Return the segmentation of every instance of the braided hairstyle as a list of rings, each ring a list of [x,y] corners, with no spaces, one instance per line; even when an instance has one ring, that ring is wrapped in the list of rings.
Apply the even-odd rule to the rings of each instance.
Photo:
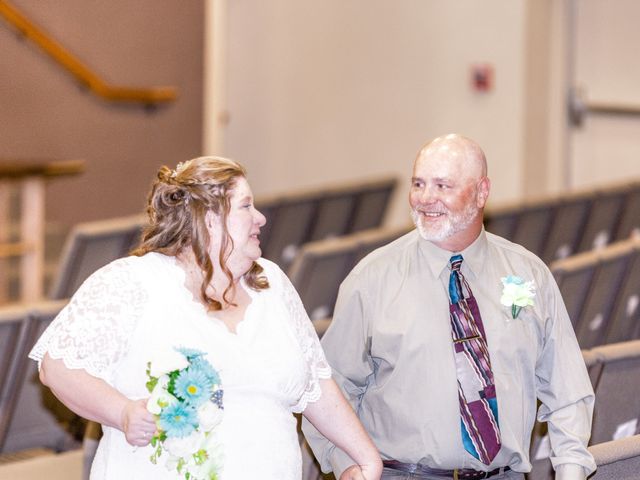
[[[205,275],[200,288],[201,299],[209,310],[219,310],[223,307],[220,302],[207,295],[206,291],[214,273],[214,267],[208,253],[210,238],[205,218],[208,211],[220,216],[223,227],[221,233],[221,247],[218,261],[222,271],[229,280],[229,285],[223,293],[222,298],[225,302],[230,303],[227,297],[235,288],[232,274],[225,263],[233,249],[233,242],[226,228],[228,215],[230,210],[230,196],[238,178],[246,176],[246,170],[238,163],[229,159],[213,156],[206,156],[179,163],[174,171],[163,165],[159,170],[148,197],[147,207],[148,223],[143,232],[140,244],[131,254],[141,256],[149,252],[156,252],[174,257],[186,248],[191,248],[198,266]],[[246,285],[255,290],[267,289],[269,285],[266,277],[260,275],[264,269],[254,261],[252,266],[244,275]]]

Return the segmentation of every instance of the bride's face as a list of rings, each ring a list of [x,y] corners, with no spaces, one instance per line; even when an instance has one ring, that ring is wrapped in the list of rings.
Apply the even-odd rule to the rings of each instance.
[[[228,257],[226,261],[227,266],[236,277],[241,276],[249,270],[254,261],[262,255],[259,238],[260,228],[265,225],[266,219],[255,207],[253,201],[253,195],[247,180],[243,177],[238,177],[230,197],[230,208],[226,223],[226,230],[231,238],[232,244],[227,245]],[[211,240],[210,244],[209,253],[214,264],[218,264],[223,228],[221,216],[208,212],[207,217],[207,226]]]

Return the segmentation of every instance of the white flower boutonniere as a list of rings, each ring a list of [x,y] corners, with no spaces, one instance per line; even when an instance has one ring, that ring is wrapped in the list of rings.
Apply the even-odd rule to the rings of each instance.
[[[533,281],[525,282],[521,277],[510,275],[509,276],[500,278],[503,284],[502,295],[500,301],[503,306],[511,307],[512,318],[516,319],[522,308],[528,306],[534,306],[533,298],[535,297],[535,286]]]

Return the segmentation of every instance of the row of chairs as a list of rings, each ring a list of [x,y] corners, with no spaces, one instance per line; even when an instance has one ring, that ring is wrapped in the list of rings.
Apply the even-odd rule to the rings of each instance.
[[[384,177],[378,179],[310,190],[305,190],[256,199],[256,207],[267,217],[267,222],[260,235],[263,255],[277,263],[285,270],[292,261],[300,246],[312,241],[344,235],[381,226],[397,184],[396,177]]]
[[[618,342],[640,338],[640,238],[632,238],[609,245],[601,250],[582,253],[553,263],[551,268],[564,299],[569,315],[572,320],[581,348],[586,349],[599,345]]]
[[[61,427],[55,415],[43,406],[43,402],[51,404],[57,401],[52,397],[42,398],[45,393],[37,377],[37,366],[26,356],[46,327],[65,304],[67,300],[57,300],[15,305],[8,305],[0,308],[0,452],[25,450],[37,447],[58,450],[66,449],[73,443],[73,439],[65,429]]]
[[[315,321],[332,316],[340,284],[356,264],[365,256],[377,248],[395,240],[409,231],[408,227],[401,228],[388,228],[367,230],[362,232],[337,238],[308,243],[302,246],[290,268],[287,272],[289,277],[299,294],[310,318]]]
[[[267,216],[267,223],[261,233],[261,244],[264,256],[287,268],[302,245],[310,241],[339,236],[380,226],[397,182],[394,178],[386,177],[381,179],[345,185],[328,189],[319,189],[296,192],[256,200],[256,206]],[[142,215],[80,223],[72,229],[63,248],[57,272],[52,284],[49,298],[69,298],[91,273],[113,260],[126,255],[137,243],[146,220]]]
[[[537,254],[547,263],[578,253],[600,248],[610,243],[624,239],[640,231],[640,180],[631,183],[569,193],[561,195],[529,200],[487,209],[485,224],[487,230],[520,244]]]
[[[640,384],[637,380],[640,376],[640,340],[609,344],[582,351],[596,397],[590,445],[596,445],[640,434]],[[531,451],[533,462],[533,472],[528,476],[529,480],[547,480],[553,478],[551,466],[547,456],[550,448],[545,424],[537,424]]]

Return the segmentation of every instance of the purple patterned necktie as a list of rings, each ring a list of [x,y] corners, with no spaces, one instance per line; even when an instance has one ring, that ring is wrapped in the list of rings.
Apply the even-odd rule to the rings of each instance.
[[[495,386],[483,324],[477,304],[469,286],[460,270],[463,259],[461,255],[455,255],[450,258],[451,270],[449,286],[451,327],[454,345],[461,419],[461,430],[463,443],[466,450],[485,464],[489,465],[498,452],[501,444]]]

